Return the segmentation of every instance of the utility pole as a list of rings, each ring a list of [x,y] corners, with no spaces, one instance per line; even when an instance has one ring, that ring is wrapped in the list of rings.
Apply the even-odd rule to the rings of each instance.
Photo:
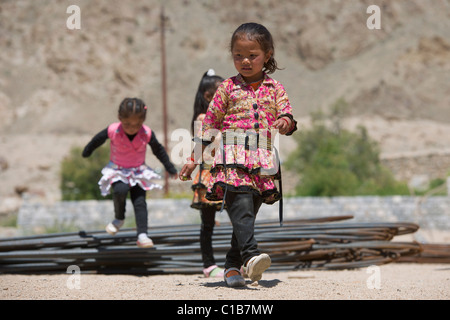
[[[167,114],[167,99],[166,66],[166,61],[165,38],[165,20],[166,18],[164,12],[164,5],[161,8],[160,20],[161,48],[161,64],[162,86],[162,96],[163,120],[164,142],[164,147],[168,153],[168,134],[167,121],[168,123]],[[164,195],[168,197],[169,189],[169,175],[167,171],[165,171]]]

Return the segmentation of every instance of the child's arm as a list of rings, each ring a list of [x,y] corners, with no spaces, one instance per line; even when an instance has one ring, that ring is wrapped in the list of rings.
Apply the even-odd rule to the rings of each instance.
[[[279,130],[279,133],[285,135],[290,135],[297,130],[297,121],[293,118],[292,109],[288,96],[282,84],[278,83],[276,87],[276,96],[277,116],[277,120],[274,122],[273,127]]]
[[[228,105],[227,81],[223,81],[219,86],[210,105],[209,106],[205,115],[202,121],[201,137],[195,137],[194,140],[196,144],[193,152],[188,159],[188,163],[183,166],[179,174],[179,177],[181,181],[192,180],[191,174],[196,168],[197,164],[201,162],[201,159],[195,159],[196,154],[202,154],[207,145],[212,142],[217,132],[221,128],[223,119],[226,113],[227,107]]]
[[[157,158],[164,166],[166,170],[167,171],[168,171],[170,175],[176,175],[177,171],[175,167],[170,160],[169,156],[164,148],[159,142],[156,137],[155,133],[152,130],[151,140],[150,138],[149,144],[151,148],[153,153]]]
[[[183,166],[179,174],[179,176],[180,180],[184,181],[188,180],[192,180],[191,174],[195,169],[197,165],[197,164],[201,162],[201,160],[195,159],[195,155],[198,154],[203,154],[204,150],[207,146],[201,143],[196,143],[196,144],[193,151],[188,159],[188,163]]]
[[[82,156],[86,158],[90,156],[94,150],[102,145],[108,138],[108,129],[106,128],[94,136],[91,140],[85,147],[82,153]]]

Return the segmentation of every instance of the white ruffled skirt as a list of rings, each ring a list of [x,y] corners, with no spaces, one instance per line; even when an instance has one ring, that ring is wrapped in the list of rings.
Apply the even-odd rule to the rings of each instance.
[[[108,165],[103,168],[101,172],[103,176],[98,182],[102,196],[106,196],[110,193],[111,185],[116,182],[120,181],[132,187],[138,185],[145,190],[150,190],[156,188],[160,189],[163,187],[153,181],[156,180],[160,180],[161,176],[156,173],[149,167],[145,164],[138,167],[132,168],[124,168],[117,165],[109,161]]]

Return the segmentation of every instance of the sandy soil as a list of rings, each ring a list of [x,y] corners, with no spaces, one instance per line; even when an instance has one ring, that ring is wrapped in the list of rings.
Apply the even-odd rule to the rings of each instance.
[[[66,274],[46,275],[0,275],[0,300],[141,300],[304,300],[435,300],[450,300],[450,266],[446,264],[391,263],[379,266],[379,269],[362,268],[353,270],[341,270],[337,271],[319,270],[279,272],[265,272],[262,279],[257,283],[252,283],[248,279],[246,286],[238,289],[228,288],[222,279],[206,278],[199,274],[193,275],[156,275],[150,276],[85,274],[77,275]]]

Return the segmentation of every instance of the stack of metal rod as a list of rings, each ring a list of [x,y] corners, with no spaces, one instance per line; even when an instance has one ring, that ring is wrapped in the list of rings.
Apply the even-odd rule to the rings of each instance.
[[[202,264],[199,238],[200,226],[196,224],[189,225],[167,226],[149,228],[148,232],[156,246],[145,249],[136,247],[136,232],[132,229],[122,230],[114,236],[109,235],[104,231],[64,233],[0,239],[0,273],[41,273],[66,272],[69,266],[75,265],[83,272],[114,274],[163,274],[178,273],[185,274],[198,273],[203,268]],[[421,251],[420,244],[390,241],[396,236],[415,232],[420,227],[412,223],[354,223],[346,221],[352,216],[339,216],[326,218],[285,221],[282,227],[275,221],[265,221],[257,223],[255,227],[255,235],[261,251],[270,254],[272,261],[271,271],[279,271],[303,269],[343,269],[356,268],[393,262],[401,257],[418,255]],[[223,265],[230,244],[232,225],[223,224],[214,228],[213,243],[214,252],[218,264]]]

